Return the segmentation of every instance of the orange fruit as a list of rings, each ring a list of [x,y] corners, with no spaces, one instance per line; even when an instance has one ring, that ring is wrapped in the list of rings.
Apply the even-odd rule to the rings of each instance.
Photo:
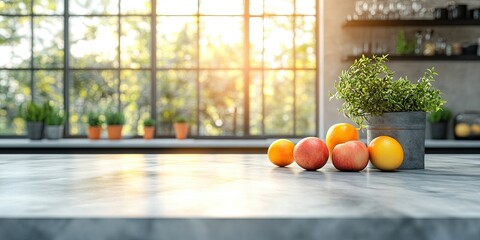
[[[371,141],[368,147],[369,154],[371,163],[377,168],[384,171],[392,171],[400,167],[403,161],[404,155],[403,149],[400,143],[395,139],[391,137],[387,136],[379,136]]]
[[[456,125],[454,130],[456,135],[459,137],[468,137],[470,134],[470,126],[468,124],[462,123],[460,123]]]
[[[333,149],[336,145],[350,141],[358,140],[359,138],[358,133],[356,128],[350,124],[346,123],[339,123],[330,127],[327,132],[326,137],[326,143],[330,153],[334,150]]]
[[[480,135],[480,124],[473,124],[471,127],[471,131],[476,135]]]
[[[267,155],[268,155],[269,160],[274,164],[280,167],[284,167],[290,164],[294,161],[293,155],[295,144],[292,142],[286,139],[280,139],[275,141],[269,146]]]

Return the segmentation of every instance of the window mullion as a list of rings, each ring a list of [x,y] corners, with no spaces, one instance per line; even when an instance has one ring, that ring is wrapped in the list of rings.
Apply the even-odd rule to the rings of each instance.
[[[156,8],[157,0],[151,0],[151,12],[150,16],[151,22],[151,28],[150,32],[151,36],[150,50],[151,58],[151,64],[150,68],[151,70],[150,79],[151,93],[150,91],[151,96],[150,101],[151,106],[150,113],[152,118],[157,120],[157,109],[156,105],[157,93],[157,84],[156,80],[157,70],[157,54],[156,56],[157,48],[157,31],[156,29],[157,25],[156,12]],[[158,123],[157,125],[156,124],[158,130]],[[157,133],[154,134],[157,135]]]
[[[118,93],[117,100],[117,110],[118,112],[123,111],[121,104],[121,54],[121,33],[122,29],[121,22],[121,1],[123,0],[119,0],[118,3],[118,11],[117,18],[118,30],[117,39],[118,43],[117,50],[117,62],[118,66],[117,73],[117,78],[118,82],[117,87],[117,95]]]
[[[249,5],[249,0],[245,0],[244,3],[244,109],[243,113],[244,117],[243,119],[244,131],[244,136],[250,136],[250,126],[249,122],[250,116],[250,46],[249,42],[250,36],[250,27],[249,22],[250,18]]]
[[[70,136],[70,115],[69,108],[70,110],[69,95],[70,82],[69,61],[70,54],[69,29],[69,0],[65,0],[64,3],[64,63],[63,67],[64,77],[63,87],[64,101],[64,111],[66,122],[65,120],[64,136]]]
[[[200,1],[202,0],[198,0],[197,5],[197,12],[196,17],[197,17],[196,21],[197,25],[197,31],[196,42],[197,46],[196,63],[196,117],[197,137],[201,136],[200,135]]]
[[[30,42],[31,46],[30,53],[31,54],[30,59],[30,82],[31,96],[31,100],[34,101],[35,99],[35,93],[34,74],[34,24],[33,1],[30,1]]]
[[[315,68],[316,66],[315,73],[315,99],[316,103],[315,114],[315,118],[316,134],[324,134],[322,133],[324,132],[320,133],[320,124],[324,124],[322,123],[324,122],[320,123],[320,107],[323,107],[320,103],[320,72],[319,67],[320,45],[320,1],[316,0],[315,5],[316,3],[315,20],[315,55],[316,61]]]
[[[261,124],[262,135],[266,137],[265,128],[265,93],[264,95],[265,89],[265,1],[263,0],[263,4],[262,11],[263,9],[262,16],[262,50],[261,73],[262,71],[261,77],[262,75],[261,82],[261,109],[262,113]]]
[[[296,66],[296,53],[297,55],[296,48],[296,41],[295,43],[296,35],[296,21],[297,17],[294,15],[293,18],[292,23],[292,27],[293,35],[292,39],[293,45],[292,43],[293,49],[293,84],[293,131],[293,135],[298,135],[296,134],[297,124],[297,116],[296,118],[297,113],[296,108],[297,108],[296,103],[297,103],[296,94]],[[296,13],[296,0],[293,0],[293,4],[294,12],[295,15]]]

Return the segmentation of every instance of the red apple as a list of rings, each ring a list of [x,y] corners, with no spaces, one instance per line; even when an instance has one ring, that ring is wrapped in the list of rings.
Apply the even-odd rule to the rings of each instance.
[[[360,171],[364,169],[367,165],[369,160],[369,155],[368,150],[365,144],[359,141],[348,141],[348,142],[341,144],[336,145],[332,152],[332,162],[335,168],[341,171]]]
[[[303,139],[297,143],[294,149],[294,158],[297,164],[301,167],[307,170],[314,171],[318,169],[323,167],[326,163],[329,157],[329,152],[327,147],[325,143],[321,139],[314,137],[308,137]]]

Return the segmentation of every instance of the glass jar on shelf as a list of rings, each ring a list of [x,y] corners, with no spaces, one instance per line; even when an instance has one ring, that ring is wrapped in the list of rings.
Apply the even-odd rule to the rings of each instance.
[[[436,48],[435,53],[437,55],[446,55],[446,49],[447,45],[445,40],[443,38],[439,37],[437,40],[436,44]]]
[[[423,51],[423,35],[421,30],[420,30],[415,33],[416,42],[415,47],[415,55],[422,55]]]
[[[400,0],[388,0],[388,19],[399,19],[399,12],[397,6],[397,2]]]
[[[366,13],[363,8],[363,6],[365,2],[364,0],[357,0],[355,3],[355,13],[353,17],[354,20],[359,20],[365,19]]]
[[[455,139],[468,140],[480,140],[480,112],[476,111],[468,112],[457,114],[454,119],[454,133]]]
[[[435,54],[436,49],[436,45],[433,41],[432,39],[433,35],[433,30],[431,29],[427,29],[425,33],[424,40],[425,40],[423,46],[423,55],[428,56],[434,56]]]

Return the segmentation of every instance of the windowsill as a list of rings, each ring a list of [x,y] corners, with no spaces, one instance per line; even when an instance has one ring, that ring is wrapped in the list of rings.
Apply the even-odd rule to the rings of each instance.
[[[98,140],[78,139],[71,139],[49,140],[45,139],[41,140],[17,139],[0,139],[0,149],[3,148],[266,148],[276,139],[192,139],[179,140],[175,139],[151,139],[153,140],[135,139],[109,140],[105,139]],[[294,142],[298,142],[300,139],[293,139]]]
[[[182,140],[172,139],[155,139],[151,140],[137,139],[124,139],[115,141],[104,139],[98,140],[78,139],[42,140],[16,139],[0,139],[0,149],[17,148],[92,148],[165,148],[240,148],[267,148],[275,139],[188,139]],[[445,140],[426,140],[425,148],[480,148],[480,141]],[[301,139],[290,139],[294,142],[297,142]]]

